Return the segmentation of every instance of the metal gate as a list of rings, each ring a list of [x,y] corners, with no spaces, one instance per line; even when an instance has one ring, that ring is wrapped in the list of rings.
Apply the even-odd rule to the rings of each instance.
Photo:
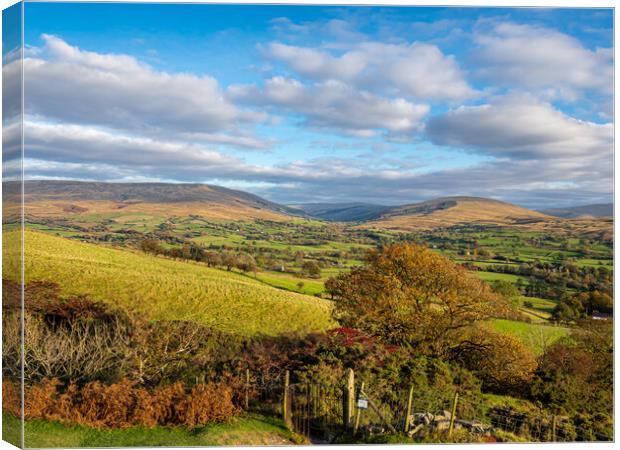
[[[304,436],[314,443],[332,443],[344,432],[343,415],[343,391],[341,386],[330,386],[312,383],[297,383],[288,386],[286,398],[287,422],[292,429],[297,433]]]

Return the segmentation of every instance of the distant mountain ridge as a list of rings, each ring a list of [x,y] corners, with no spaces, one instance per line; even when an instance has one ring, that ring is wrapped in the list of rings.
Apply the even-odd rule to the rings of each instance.
[[[165,217],[194,215],[212,219],[231,221],[260,219],[282,221],[302,217],[341,222],[354,222],[356,227],[399,230],[409,231],[468,224],[507,226],[550,223],[566,220],[505,202],[486,198],[461,196],[445,197],[399,206],[389,206],[358,202],[344,203],[321,203],[282,205],[247,192],[206,184],[140,183],[119,183],[49,180],[29,180],[24,182],[25,190],[24,198],[26,214],[30,217],[59,217],[98,214],[138,214]],[[19,203],[18,185],[13,182],[4,182],[4,201]],[[609,210],[607,205],[594,205],[604,212]]]
[[[291,207],[302,211],[308,215],[313,217],[331,221],[353,222],[371,220],[379,218],[383,214],[391,210],[392,207],[380,205],[363,203],[312,203],[308,204],[290,205]]]
[[[575,218],[587,216],[594,217],[612,217],[614,210],[612,202],[607,204],[592,204],[573,207],[565,208],[555,208],[540,211],[543,213],[552,216],[564,218]]]

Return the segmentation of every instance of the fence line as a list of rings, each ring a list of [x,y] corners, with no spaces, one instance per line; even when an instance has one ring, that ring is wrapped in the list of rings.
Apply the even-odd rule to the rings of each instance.
[[[612,441],[614,436],[576,425],[568,417],[558,416],[541,410],[539,414],[516,411],[510,408],[490,405],[481,398],[472,398],[454,391],[416,393],[414,388],[392,392],[389,398],[375,397],[371,386],[362,387],[363,383],[355,383],[352,369],[341,383],[328,384],[309,381],[290,383],[289,371],[279,380],[253,377],[247,371],[243,405],[249,410],[279,414],[290,429],[316,443],[332,443],[346,434],[364,436],[399,432],[420,440],[428,436],[449,440],[453,433],[464,433],[472,439],[493,439],[499,432],[510,433],[501,439],[517,438],[535,442]]]

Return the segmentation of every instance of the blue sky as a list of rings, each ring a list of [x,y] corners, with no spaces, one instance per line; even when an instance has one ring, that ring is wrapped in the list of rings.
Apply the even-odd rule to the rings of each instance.
[[[25,4],[25,128],[27,177],[133,181],[207,182],[247,190],[283,203],[361,201],[396,205],[447,195],[475,195],[502,199],[534,208],[611,201],[613,162],[613,15],[610,9],[534,9],[211,5],[34,3]]]

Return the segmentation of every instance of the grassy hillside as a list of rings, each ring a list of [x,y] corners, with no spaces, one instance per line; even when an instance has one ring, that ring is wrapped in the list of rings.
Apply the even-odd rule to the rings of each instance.
[[[96,299],[122,306],[153,319],[190,319],[227,332],[249,335],[264,334],[273,335],[284,332],[296,331],[303,332],[323,330],[331,326],[330,301],[273,288],[248,277],[187,262],[175,261],[130,251],[83,243],[34,231],[25,231],[26,280],[49,280],[58,283],[66,294],[84,294]],[[14,260],[4,265],[3,276],[16,280],[19,272],[18,264]],[[13,231],[4,234],[4,239],[16,239]]]
[[[126,429],[95,429],[77,425],[66,426],[59,423],[37,420],[33,420],[25,422],[25,443],[27,447],[34,448],[108,447],[145,447],[168,446],[207,446],[246,445],[250,446],[271,445],[291,445],[301,440],[288,430],[280,420],[258,415],[251,415],[234,419],[231,423],[211,425],[194,430],[179,428],[166,428],[162,427],[150,428],[134,427]],[[3,414],[3,428],[17,429],[20,421],[9,414]],[[14,442],[19,441],[19,436],[6,436]]]

